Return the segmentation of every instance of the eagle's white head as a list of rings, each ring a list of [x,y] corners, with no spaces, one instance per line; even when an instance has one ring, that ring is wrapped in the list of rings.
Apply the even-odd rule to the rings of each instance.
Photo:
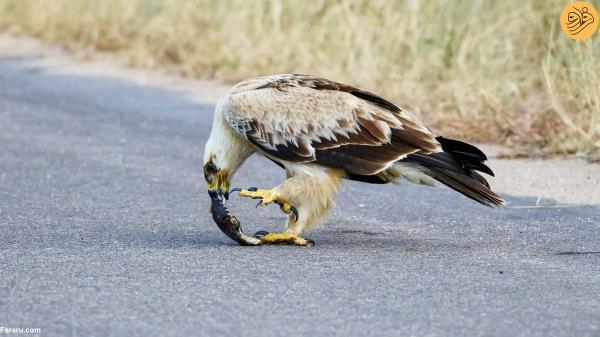
[[[228,95],[220,100],[215,109],[213,125],[209,138],[205,146],[204,157],[204,175],[206,180],[209,193],[215,193],[227,199],[231,180],[239,167],[255,150],[246,139],[244,139],[229,126],[224,119],[225,110],[228,108]]]

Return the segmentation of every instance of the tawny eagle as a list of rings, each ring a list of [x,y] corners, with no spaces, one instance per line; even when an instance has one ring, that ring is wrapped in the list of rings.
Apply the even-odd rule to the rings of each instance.
[[[282,74],[249,79],[235,85],[217,104],[211,133],[205,148],[204,159],[204,173],[209,191],[228,197],[230,182],[236,171],[253,152],[263,155],[285,169],[288,179],[272,189],[236,189],[242,196],[261,200],[261,205],[277,203],[288,216],[285,232],[278,233],[262,233],[260,240],[264,243],[286,242],[299,245],[310,244],[301,235],[304,230],[323,222],[334,204],[334,200],[343,178],[372,184],[397,183],[403,178],[414,183],[432,185],[438,181],[482,204],[490,206],[504,204],[504,200],[492,191],[488,183],[477,171],[493,175],[492,170],[483,163],[487,159],[484,153],[472,145],[459,141],[436,136],[417,119],[386,99],[355,87],[312,76],[295,74]]]

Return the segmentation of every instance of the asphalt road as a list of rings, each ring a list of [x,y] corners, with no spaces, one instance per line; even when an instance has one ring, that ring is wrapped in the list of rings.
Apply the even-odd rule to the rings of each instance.
[[[501,209],[487,209],[445,188],[418,187],[408,183],[399,187],[346,183],[330,222],[307,235],[318,244],[310,248],[283,246],[239,247],[222,234],[210,219],[202,175],[202,150],[212,122],[212,106],[197,104],[180,93],[158,88],[137,86],[109,78],[50,75],[24,58],[0,58],[0,327],[40,328],[43,336],[286,336],[445,336],[600,336],[600,208],[591,206],[519,208],[536,203],[535,199],[506,196],[512,207]],[[256,210],[253,201],[234,198],[231,204],[248,231],[280,229],[285,219],[275,206]],[[233,185],[272,187],[285,177],[278,167],[261,158],[252,158],[241,171]]]

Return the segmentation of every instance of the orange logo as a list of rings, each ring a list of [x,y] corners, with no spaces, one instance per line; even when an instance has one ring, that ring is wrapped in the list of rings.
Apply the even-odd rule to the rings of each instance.
[[[591,3],[580,1],[576,1],[567,5],[562,11],[560,18],[560,22],[563,32],[570,37],[577,40],[582,40],[590,37],[597,31],[600,19],[597,11]]]

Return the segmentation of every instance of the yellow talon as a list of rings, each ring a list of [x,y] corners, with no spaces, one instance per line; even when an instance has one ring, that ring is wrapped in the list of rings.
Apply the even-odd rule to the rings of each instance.
[[[258,237],[263,244],[279,244],[284,243],[291,244],[299,246],[311,246],[315,244],[312,240],[308,240],[304,238],[289,232],[273,232],[275,233],[258,232],[254,237]]]
[[[297,212],[293,206],[292,206],[287,202],[282,202],[280,205],[281,210],[286,214],[290,214],[293,213],[297,218]]]
[[[248,197],[254,199],[261,199],[261,205],[265,206],[273,202],[277,201],[277,197],[275,193],[270,190],[257,189],[256,191],[246,190],[241,190],[239,193],[240,196]]]
[[[240,196],[247,197],[254,199],[259,199],[262,201],[257,205],[265,206],[269,204],[274,203],[278,204],[283,212],[286,214],[294,214],[294,221],[298,221],[298,213],[297,209],[285,200],[278,199],[278,195],[271,190],[258,189],[254,188],[245,189],[235,188],[229,192],[232,193],[238,191]]]

